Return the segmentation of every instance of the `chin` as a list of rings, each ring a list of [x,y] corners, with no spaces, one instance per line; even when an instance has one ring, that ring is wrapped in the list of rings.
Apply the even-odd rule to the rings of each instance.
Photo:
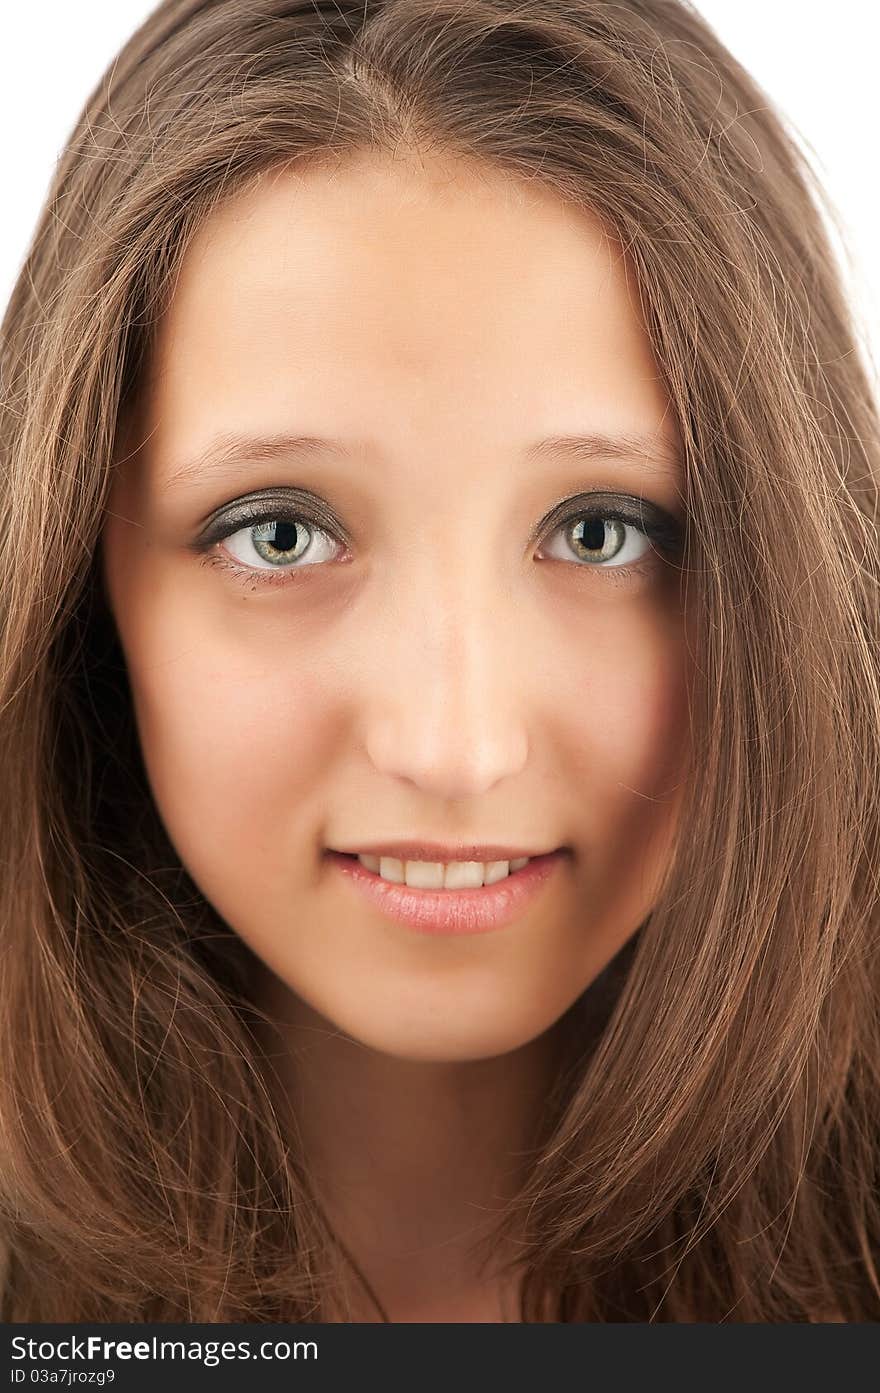
[[[511,1053],[526,1046],[553,1026],[553,1020],[537,1028],[509,1021],[490,1024],[485,1019],[468,1021],[463,1010],[458,1019],[445,1019],[432,1025],[424,1020],[395,1022],[395,1028],[390,1030],[387,1021],[366,1022],[361,1020],[354,1025],[337,1024],[350,1038],[378,1053],[402,1060],[426,1063],[456,1063],[488,1059]]]

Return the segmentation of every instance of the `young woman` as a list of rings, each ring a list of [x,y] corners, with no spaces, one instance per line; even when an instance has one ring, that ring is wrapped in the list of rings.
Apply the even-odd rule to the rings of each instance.
[[[877,906],[880,740],[878,417],[808,171],[768,101],[693,11],[669,0],[343,4],[168,0],[115,59],[72,134],[3,323],[0,994],[0,1235],[6,1258],[0,1312],[5,1321],[862,1321],[879,1319]]]

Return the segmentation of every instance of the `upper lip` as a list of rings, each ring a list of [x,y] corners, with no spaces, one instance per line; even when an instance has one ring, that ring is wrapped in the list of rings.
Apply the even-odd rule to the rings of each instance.
[[[391,857],[402,860],[416,860],[430,862],[468,861],[486,862],[518,859],[524,857],[534,858],[559,849],[553,848],[543,851],[516,846],[493,844],[453,844],[425,841],[389,841],[361,844],[355,848],[331,848],[350,855],[372,855],[382,857]]]

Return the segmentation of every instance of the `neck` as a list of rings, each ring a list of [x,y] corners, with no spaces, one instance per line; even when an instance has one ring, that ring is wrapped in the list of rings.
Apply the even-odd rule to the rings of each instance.
[[[335,1231],[392,1320],[516,1320],[518,1280],[497,1268],[506,1254],[491,1246],[493,1229],[524,1178],[532,1156],[548,1094],[558,1068],[561,1036],[558,1027],[510,1053],[487,1059],[446,1062],[401,1059],[377,1052],[340,1031],[269,972],[262,972],[257,1002],[274,1024],[265,1046],[282,1087],[282,1102],[315,1184],[317,1196]]]

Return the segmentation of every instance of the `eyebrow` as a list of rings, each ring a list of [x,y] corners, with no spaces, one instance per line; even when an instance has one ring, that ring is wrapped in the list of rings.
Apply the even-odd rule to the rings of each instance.
[[[243,464],[279,460],[304,460],[322,454],[339,459],[353,458],[357,453],[356,449],[340,440],[310,435],[274,434],[241,434],[228,432],[217,436],[194,456],[175,465],[168,476],[168,484],[195,482],[203,478],[232,472]],[[552,435],[536,442],[526,448],[522,455],[528,462],[539,462],[555,455],[574,460],[637,460],[649,472],[673,476],[681,466],[681,456],[677,446],[665,437],[637,432],[610,434],[603,432],[590,432],[585,434]]]

